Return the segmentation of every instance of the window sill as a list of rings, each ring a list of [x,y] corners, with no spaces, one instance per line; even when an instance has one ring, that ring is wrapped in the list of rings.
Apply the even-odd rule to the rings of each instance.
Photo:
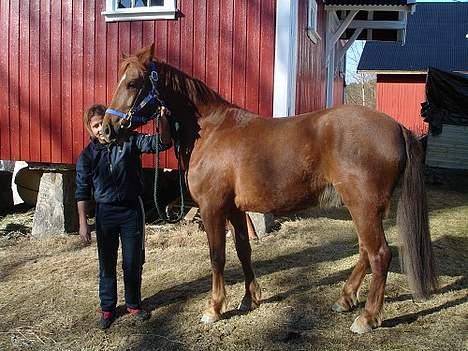
[[[104,11],[101,13],[105,18],[106,22],[131,21],[146,20],[170,20],[176,19],[177,11],[175,8],[170,10],[157,10],[140,12],[136,12],[131,10],[127,11],[114,11],[116,12],[108,11]]]

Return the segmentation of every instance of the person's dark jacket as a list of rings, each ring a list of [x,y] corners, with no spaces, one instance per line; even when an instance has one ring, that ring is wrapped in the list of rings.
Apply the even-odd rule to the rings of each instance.
[[[76,190],[75,197],[77,201],[88,201],[93,199],[98,203],[112,203],[114,204],[134,202],[143,193],[142,170],[140,155],[143,153],[155,153],[159,135],[147,135],[136,133],[132,133],[122,142],[118,143],[102,144],[94,140],[83,150],[79,157],[76,167]],[[164,145],[160,143],[158,149],[163,150],[169,149],[170,145]]]

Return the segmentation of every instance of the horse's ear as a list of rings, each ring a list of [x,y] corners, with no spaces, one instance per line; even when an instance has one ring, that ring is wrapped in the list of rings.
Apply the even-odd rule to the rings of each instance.
[[[143,48],[139,51],[135,55],[139,58],[137,59],[146,66],[153,58],[154,54],[154,43],[152,43],[152,44],[148,46]]]

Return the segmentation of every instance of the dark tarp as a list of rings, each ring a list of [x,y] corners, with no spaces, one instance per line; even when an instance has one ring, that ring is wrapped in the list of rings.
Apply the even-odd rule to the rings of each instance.
[[[463,74],[447,72],[430,67],[428,71],[426,82],[426,102],[422,103],[421,114],[425,122],[429,123],[431,133],[435,135],[442,133],[442,124],[461,125],[468,126],[468,76]]]

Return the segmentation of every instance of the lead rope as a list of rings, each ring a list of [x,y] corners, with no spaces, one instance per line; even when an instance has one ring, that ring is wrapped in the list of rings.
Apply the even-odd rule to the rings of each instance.
[[[158,200],[158,196],[160,193],[159,188],[160,156],[160,137],[158,134],[158,139],[156,144],[156,159],[155,166],[154,189],[153,196],[156,209],[159,216],[163,223],[177,223],[183,218],[184,214],[185,199],[184,192],[184,187],[185,171],[182,169],[180,145],[180,141],[179,134],[180,126],[179,122],[175,121],[174,124],[174,138],[173,136],[174,143],[174,147],[175,155],[178,161],[178,177],[180,200],[180,211],[174,219],[170,218],[169,215],[161,210],[160,203]],[[156,125],[158,130],[160,131],[160,114],[158,114],[156,118]]]

